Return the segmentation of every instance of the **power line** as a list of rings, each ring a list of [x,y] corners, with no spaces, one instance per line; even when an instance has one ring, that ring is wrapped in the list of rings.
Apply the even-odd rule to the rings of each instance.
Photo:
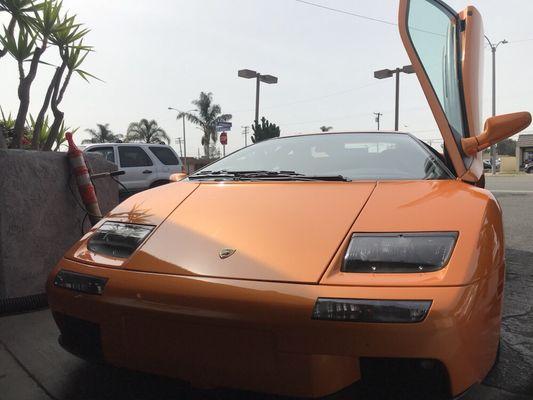
[[[305,0],[293,0],[299,3],[334,12],[347,15],[366,20],[380,23],[385,24],[391,26],[397,26],[398,24],[394,22],[389,21],[352,12],[345,10],[335,8],[312,2]],[[510,40],[509,43],[520,43],[533,41],[533,38],[524,38],[526,39]],[[425,31],[420,29],[415,29],[428,33],[437,34],[433,32]]]
[[[373,82],[368,84],[348,89],[341,91],[328,94],[317,97],[299,100],[291,102],[273,106],[265,107],[267,109],[280,108],[293,105],[299,104],[316,101],[335,96],[359,90],[379,84],[379,82]]]
[[[377,81],[370,83],[356,87],[351,88],[336,92],[331,93],[324,95],[316,97],[308,98],[306,99],[296,100],[292,102],[284,103],[276,105],[263,107],[263,109],[272,109],[281,108],[294,105],[311,102],[352,92],[355,91],[360,90],[377,85],[381,83],[381,81]],[[243,109],[239,110],[235,110],[232,112],[240,112],[253,111],[253,109]]]
[[[323,9],[330,11],[339,13],[375,22],[386,24],[392,26],[397,26],[397,23],[392,22],[372,17],[367,16],[360,14],[344,10],[334,8],[315,3],[304,0],[294,0],[297,2],[311,6]]]

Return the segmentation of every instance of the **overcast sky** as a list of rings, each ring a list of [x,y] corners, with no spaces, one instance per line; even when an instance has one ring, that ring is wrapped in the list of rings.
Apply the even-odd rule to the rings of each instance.
[[[76,136],[78,142],[87,137],[84,129],[95,127],[96,123],[109,123],[113,132],[125,134],[128,124],[142,118],[155,119],[174,140],[181,133],[181,124],[167,106],[190,110],[190,103],[202,91],[213,92],[215,102],[221,105],[223,112],[233,114],[233,129],[228,135],[228,152],[245,145],[241,126],[250,125],[254,116],[255,82],[237,77],[237,69],[247,68],[280,77],[278,85],[262,85],[260,115],[281,126],[282,135],[315,132],[323,125],[333,126],[335,130],[375,130],[374,112],[383,112],[382,125],[383,129],[394,129],[394,79],[378,81],[373,78],[373,70],[401,66],[409,63],[396,26],[358,18],[289,0],[166,0],[150,1],[128,0],[64,0],[64,5],[91,29],[86,42],[97,50],[87,58],[83,68],[104,80],[88,83],[78,78],[73,79],[61,106],[68,126],[81,127]],[[449,4],[458,11],[471,3],[483,14],[486,32],[492,40],[508,39],[510,43],[498,49],[498,113],[533,109],[533,82],[530,71],[533,60],[533,3],[529,0],[448,0]],[[440,137],[415,75],[403,75],[401,85],[400,129],[412,132],[424,139]],[[398,0],[310,0],[319,4],[396,23]],[[18,103],[16,92],[18,81],[16,64],[5,56],[0,62],[0,107],[16,114]],[[36,115],[54,69],[42,64],[32,90],[31,114]],[[200,145],[201,130],[187,124],[187,150],[189,155],[197,155]],[[490,114],[490,51],[486,49],[484,115]],[[55,49],[50,49],[43,59],[57,64]],[[0,16],[0,21],[6,22],[5,16]]]

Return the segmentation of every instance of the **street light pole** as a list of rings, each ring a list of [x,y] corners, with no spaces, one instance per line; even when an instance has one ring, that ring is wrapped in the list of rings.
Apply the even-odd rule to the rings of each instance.
[[[387,69],[376,71],[374,73],[374,77],[377,79],[385,79],[394,76],[396,77],[395,88],[395,131],[399,131],[399,101],[400,79],[400,73],[411,74],[415,72],[412,65],[408,65],[401,68],[397,68],[393,70]]]
[[[270,75],[264,75],[252,70],[247,69],[243,69],[238,71],[238,77],[249,79],[256,78],[256,88],[255,111],[255,119],[254,121],[257,125],[259,122],[259,107],[260,87],[260,83],[263,82],[269,84],[274,84],[278,83],[278,78],[274,76]]]
[[[255,123],[258,124],[259,120],[259,108],[260,88],[260,74],[257,74],[256,81],[256,92],[255,111]]]
[[[496,51],[499,45],[509,43],[505,39],[495,44],[492,43],[489,38],[485,34],[485,38],[489,45],[491,49],[492,57],[492,117],[496,116]],[[490,149],[491,165],[491,173],[494,175],[496,172],[496,146],[492,145]]]
[[[377,124],[377,130],[380,131],[380,121],[382,115],[384,115],[380,112],[374,112],[375,117],[375,121]]]
[[[396,77],[395,100],[395,131],[399,131],[399,101],[400,81],[400,69],[396,69],[395,72]]]
[[[177,112],[178,112],[178,117],[181,115],[183,123],[182,128],[183,126],[183,159],[186,173],[189,174],[189,167],[187,159],[186,140],[186,133],[185,118],[185,114],[198,110],[194,109],[187,111],[183,112],[177,109],[172,107],[168,107],[169,110],[173,110]],[[181,144],[180,147],[181,149]]]

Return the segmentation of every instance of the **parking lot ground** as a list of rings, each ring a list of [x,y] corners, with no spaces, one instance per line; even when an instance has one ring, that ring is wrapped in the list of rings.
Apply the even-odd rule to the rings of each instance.
[[[192,388],[182,382],[106,366],[89,364],[63,351],[57,343],[58,332],[47,309],[29,313],[0,317],[0,400],[81,400],[134,399],[138,400],[187,399],[272,399],[272,396],[225,390],[200,390]],[[502,333],[502,344],[499,362],[481,385],[474,386],[463,398],[469,400],[533,400],[533,175],[512,177],[487,177],[487,187],[493,190],[503,209],[506,234],[507,275]],[[386,377],[362,381],[342,392],[328,398],[333,400],[364,399],[437,399],[443,398],[422,375],[412,382],[399,381]]]

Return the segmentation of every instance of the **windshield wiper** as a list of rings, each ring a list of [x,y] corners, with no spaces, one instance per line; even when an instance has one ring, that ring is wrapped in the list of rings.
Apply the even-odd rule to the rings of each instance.
[[[288,176],[299,175],[292,171],[274,171],[260,170],[238,171],[223,170],[213,171],[207,170],[209,171],[202,171],[189,177],[193,179],[214,178],[234,178],[234,180],[238,180],[242,177],[250,178],[255,177],[271,177]]]
[[[241,171],[236,171],[221,170],[217,171],[203,171],[197,174],[190,176],[189,179],[214,179],[218,178],[239,181],[265,180],[274,181],[348,181],[350,180],[341,175],[307,175],[295,172],[296,171],[265,171],[261,170]]]

